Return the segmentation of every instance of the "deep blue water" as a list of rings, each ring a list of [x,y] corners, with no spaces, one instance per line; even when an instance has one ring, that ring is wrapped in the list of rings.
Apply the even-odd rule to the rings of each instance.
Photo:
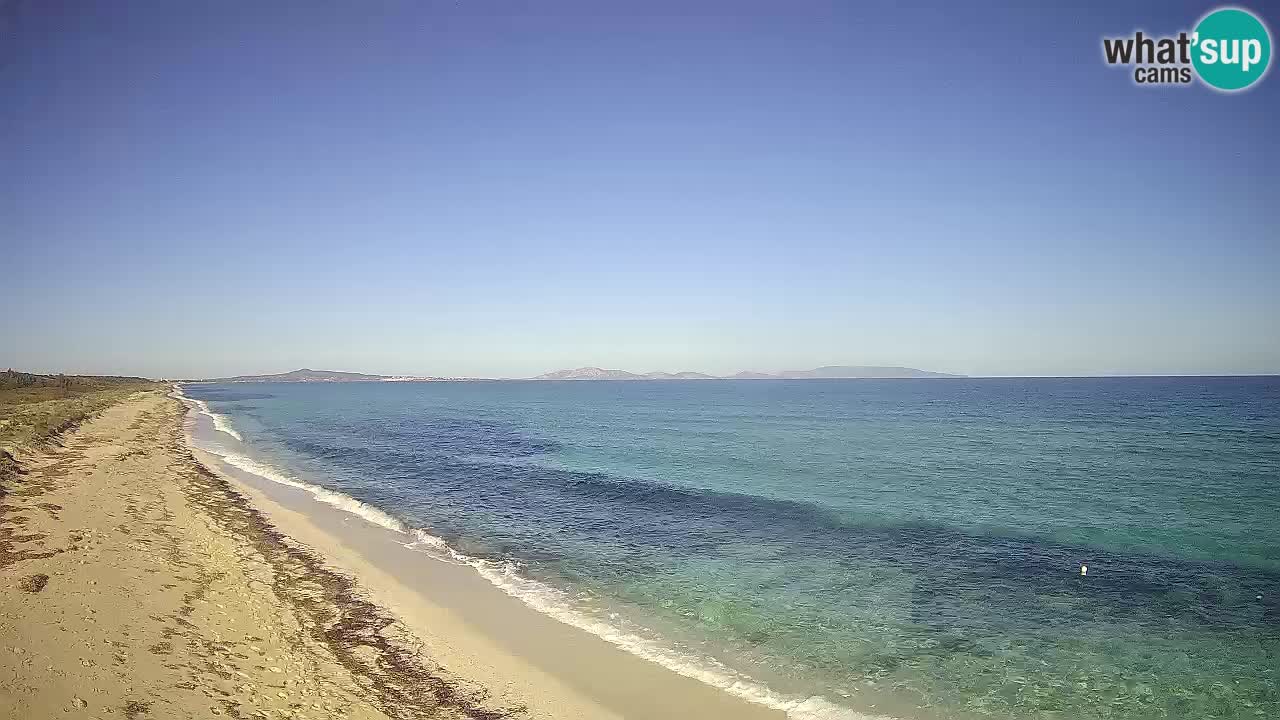
[[[226,416],[245,439],[239,449],[311,482],[346,493],[428,530],[468,555],[518,563],[528,577],[572,591],[588,612],[611,613],[792,693],[815,694],[857,708],[887,698],[926,715],[1008,718],[1280,718],[1280,378],[1110,378],[1074,379],[405,383],[187,385],[183,391]]]

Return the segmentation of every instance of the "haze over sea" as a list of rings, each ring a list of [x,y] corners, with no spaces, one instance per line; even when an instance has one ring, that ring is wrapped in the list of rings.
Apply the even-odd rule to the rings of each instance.
[[[1024,379],[253,384],[187,384],[182,391],[220,416],[229,428],[210,441],[225,456],[274,477],[343,493],[429,534],[482,568],[502,569],[507,588],[536,605],[555,599],[581,617],[657,643],[663,660],[748,677],[784,697],[820,697],[847,708],[897,717],[1044,718],[1263,718],[1280,713],[1280,377]]]

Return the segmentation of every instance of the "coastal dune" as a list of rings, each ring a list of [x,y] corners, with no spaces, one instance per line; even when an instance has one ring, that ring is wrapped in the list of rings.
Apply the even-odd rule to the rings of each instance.
[[[541,615],[493,588],[470,569],[424,558],[412,589],[378,562],[402,545],[387,542],[387,531],[327,506],[299,509],[304,493],[285,487],[257,487],[213,456],[190,448],[182,426],[187,407],[160,391],[138,392],[42,448],[19,456],[19,470],[7,472],[0,523],[0,717],[72,717],[507,718],[624,718],[707,717],[781,719],[785,713],[743,700],[621,651],[602,640]]]

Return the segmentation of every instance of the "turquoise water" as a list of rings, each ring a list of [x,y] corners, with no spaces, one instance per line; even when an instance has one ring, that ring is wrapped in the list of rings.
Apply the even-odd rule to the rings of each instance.
[[[584,612],[650,631],[691,656],[712,658],[793,697],[820,696],[843,706],[908,717],[1039,718],[1257,718],[1280,714],[1280,378],[1116,378],[1092,379],[400,383],[188,385],[183,390],[225,416],[244,439],[237,449],[309,482],[345,493],[432,533],[468,556],[508,563],[527,578],[568,591]]]

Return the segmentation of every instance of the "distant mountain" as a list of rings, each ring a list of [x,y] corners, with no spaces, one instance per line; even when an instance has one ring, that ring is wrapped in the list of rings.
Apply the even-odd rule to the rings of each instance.
[[[715,376],[703,373],[690,371],[683,371],[674,373],[666,372],[651,372],[643,374],[643,379],[694,379],[701,380],[720,379]]]
[[[633,373],[628,371],[595,367],[582,367],[555,371],[536,376],[533,380],[681,380],[752,379],[884,378],[941,378],[961,376],[902,367],[870,366],[826,366],[809,370],[792,370],[774,374],[746,371],[725,377],[715,376],[695,371]],[[279,382],[297,383],[318,382],[368,382],[470,380],[475,378],[459,378],[392,376],[305,369],[275,374],[238,376],[198,381],[228,383]]]
[[[207,380],[206,382],[220,382],[224,383],[239,382],[374,382],[390,381],[431,380],[437,378],[423,378],[399,376],[372,375],[359,373],[316,370],[305,368],[284,373],[261,375],[249,375]]]
[[[920,370],[914,368],[891,366],[824,366],[814,369],[785,371],[778,373],[777,377],[788,379],[854,378],[952,378],[964,376]]]
[[[590,367],[560,370],[536,376],[532,380],[665,380],[688,379],[826,379],[849,378],[952,378],[965,376],[894,366],[826,366],[808,370],[791,370],[773,374],[751,371],[743,371],[730,376],[723,377],[688,371],[672,373],[668,372],[652,372],[639,374],[621,370]]]
[[[596,367],[581,367],[574,369],[566,369],[545,373],[531,379],[536,380],[637,380],[646,379],[641,375],[619,370],[608,370]]]

